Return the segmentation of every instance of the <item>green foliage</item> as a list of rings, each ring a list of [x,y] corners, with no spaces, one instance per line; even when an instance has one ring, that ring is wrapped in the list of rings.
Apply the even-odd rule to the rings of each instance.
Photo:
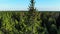
[[[26,12],[0,12],[0,34],[54,34],[58,33],[59,34],[60,30],[57,30],[56,25],[56,19],[52,17],[56,15],[53,15],[56,13],[52,12],[30,12],[32,13]]]

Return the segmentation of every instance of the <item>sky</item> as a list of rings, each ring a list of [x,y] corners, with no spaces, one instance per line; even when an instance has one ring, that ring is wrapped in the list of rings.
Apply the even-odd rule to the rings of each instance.
[[[5,10],[3,11],[8,10],[28,10],[29,7],[28,7],[30,3],[30,0],[0,0],[0,10]],[[60,11],[60,0],[35,0],[35,8],[40,11]]]

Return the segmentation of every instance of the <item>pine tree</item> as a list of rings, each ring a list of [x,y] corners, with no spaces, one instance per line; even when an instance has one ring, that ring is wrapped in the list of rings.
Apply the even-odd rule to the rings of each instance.
[[[34,4],[35,6],[35,4],[34,0],[31,0],[30,2],[29,11],[33,11],[31,12],[35,11]]]

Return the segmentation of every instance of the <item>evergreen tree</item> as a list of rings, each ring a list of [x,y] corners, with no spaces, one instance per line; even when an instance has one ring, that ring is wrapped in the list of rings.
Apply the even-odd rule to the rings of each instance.
[[[31,12],[35,11],[34,4],[35,6],[35,1],[33,0],[30,1],[29,11],[33,11]]]

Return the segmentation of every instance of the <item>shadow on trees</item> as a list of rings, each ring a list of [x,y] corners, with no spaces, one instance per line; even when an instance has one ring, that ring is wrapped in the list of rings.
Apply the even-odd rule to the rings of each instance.
[[[14,14],[13,14],[11,18],[15,21],[16,19],[19,23],[20,20],[20,17],[18,15]]]
[[[54,27],[53,29],[51,25],[53,24],[53,23],[49,21],[50,16],[46,16],[46,18],[44,18],[44,14],[41,14],[41,19],[42,21],[41,26],[47,29],[47,32],[50,34],[57,34],[57,31]],[[46,34],[46,33],[45,32],[45,34]]]
[[[58,28],[59,30],[60,24],[60,13],[56,21],[57,30]]]
[[[2,25],[2,16],[0,19],[0,29]]]

